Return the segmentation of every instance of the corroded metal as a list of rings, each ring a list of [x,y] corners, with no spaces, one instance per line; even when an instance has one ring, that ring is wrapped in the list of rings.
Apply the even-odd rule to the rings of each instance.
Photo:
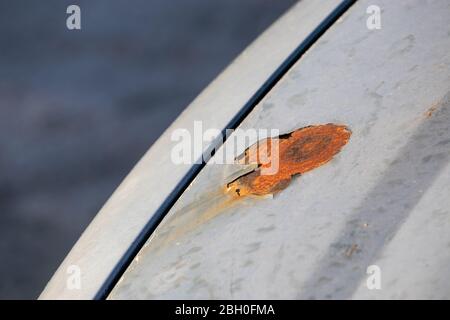
[[[274,194],[284,189],[289,185],[292,178],[297,175],[303,174],[320,166],[331,160],[349,140],[351,132],[345,125],[325,124],[305,127],[279,137],[266,139],[263,143],[257,143],[246,150],[244,154],[244,163],[251,164],[255,162],[260,166],[252,171],[241,176],[227,184],[228,191],[238,196]],[[277,165],[277,169],[275,174],[264,174],[264,169],[272,167],[276,161]],[[259,159],[269,159],[263,164]],[[277,143],[272,143],[275,139]]]

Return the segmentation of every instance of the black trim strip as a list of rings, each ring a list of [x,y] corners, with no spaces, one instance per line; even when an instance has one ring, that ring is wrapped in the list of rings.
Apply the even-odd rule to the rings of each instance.
[[[234,117],[222,132],[222,137],[226,137],[226,129],[236,129],[247,116],[252,112],[255,107],[272,89],[278,82],[301,57],[357,0],[344,0],[338,5],[286,59]],[[145,226],[134,242],[117,264],[94,298],[98,300],[106,299],[135,257],[157,227],[179,198],[206,164],[203,160],[201,164],[194,164],[193,166],[178,184],[168,197],[162,204]],[[220,140],[214,143],[204,154],[212,154],[224,141]]]

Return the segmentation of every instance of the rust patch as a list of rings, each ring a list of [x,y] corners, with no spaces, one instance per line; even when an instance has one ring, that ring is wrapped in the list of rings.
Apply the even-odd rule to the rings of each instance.
[[[330,161],[341,149],[349,140],[351,132],[345,125],[326,124],[324,125],[308,126],[278,137],[266,139],[248,148],[241,157],[238,158],[238,162],[242,164],[259,164],[258,168],[246,174],[241,176],[227,184],[227,191],[236,197],[251,195],[261,196],[270,194],[274,194],[286,188],[290,183],[293,176],[300,175],[312,170]],[[278,170],[274,175],[262,174],[263,170],[270,167],[273,161],[278,161]],[[276,148],[271,148],[272,139],[277,139]],[[258,159],[268,159],[265,164]],[[274,155],[271,154],[271,150],[275,150]]]

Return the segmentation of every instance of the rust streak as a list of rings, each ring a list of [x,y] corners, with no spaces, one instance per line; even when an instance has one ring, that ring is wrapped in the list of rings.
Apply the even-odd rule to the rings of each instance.
[[[351,132],[345,125],[326,124],[301,128],[290,133],[276,138],[270,138],[249,147],[239,159],[239,163],[246,164],[258,163],[259,167],[253,171],[241,176],[227,184],[226,190],[236,197],[240,197],[250,195],[262,196],[263,195],[274,194],[286,188],[290,183],[293,176],[303,174],[316,168],[330,161],[341,149],[349,140]],[[265,168],[269,168],[274,160],[278,161],[278,171],[271,175],[261,173]],[[277,148],[271,148],[272,139],[277,139]],[[268,159],[265,164],[258,159]],[[272,156],[270,150],[275,149]]]
[[[282,190],[288,186],[293,176],[307,172],[331,160],[347,142],[351,133],[347,127],[342,125],[328,124],[301,128],[291,133],[268,139],[264,139],[249,147],[238,159],[239,164],[258,164],[254,170],[240,176],[225,186],[225,195],[222,187],[213,188],[188,205],[179,209],[173,214],[168,216],[162,225],[155,232],[152,238],[159,238],[155,245],[143,249],[159,251],[176,241],[181,241],[184,235],[195,231],[199,226],[209,222],[223,212],[232,208],[237,205],[243,205],[252,200],[245,197],[253,195],[259,198]],[[279,161],[279,171],[272,175],[262,175],[261,171],[265,168],[270,167],[274,158]],[[279,143],[274,143],[277,148],[272,149],[272,139],[277,139]],[[271,158],[271,150],[275,154]],[[265,163],[259,159],[266,159]]]
[[[437,102],[436,104],[432,105],[425,113],[425,117],[429,118],[433,116],[434,112],[438,109],[439,105]]]
[[[357,244],[352,244],[350,248],[347,249],[345,253],[346,257],[350,258],[354,253],[358,251],[359,248]]]

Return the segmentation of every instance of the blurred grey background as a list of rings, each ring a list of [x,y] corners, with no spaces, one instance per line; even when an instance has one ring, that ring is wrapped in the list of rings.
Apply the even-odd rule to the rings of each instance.
[[[202,89],[254,39],[296,1],[290,0],[78,0],[71,1],[58,0],[0,0],[0,298],[36,298],[78,237],[131,168],[164,130]],[[69,31],[66,27],[66,7],[74,3],[81,7],[82,31]]]

